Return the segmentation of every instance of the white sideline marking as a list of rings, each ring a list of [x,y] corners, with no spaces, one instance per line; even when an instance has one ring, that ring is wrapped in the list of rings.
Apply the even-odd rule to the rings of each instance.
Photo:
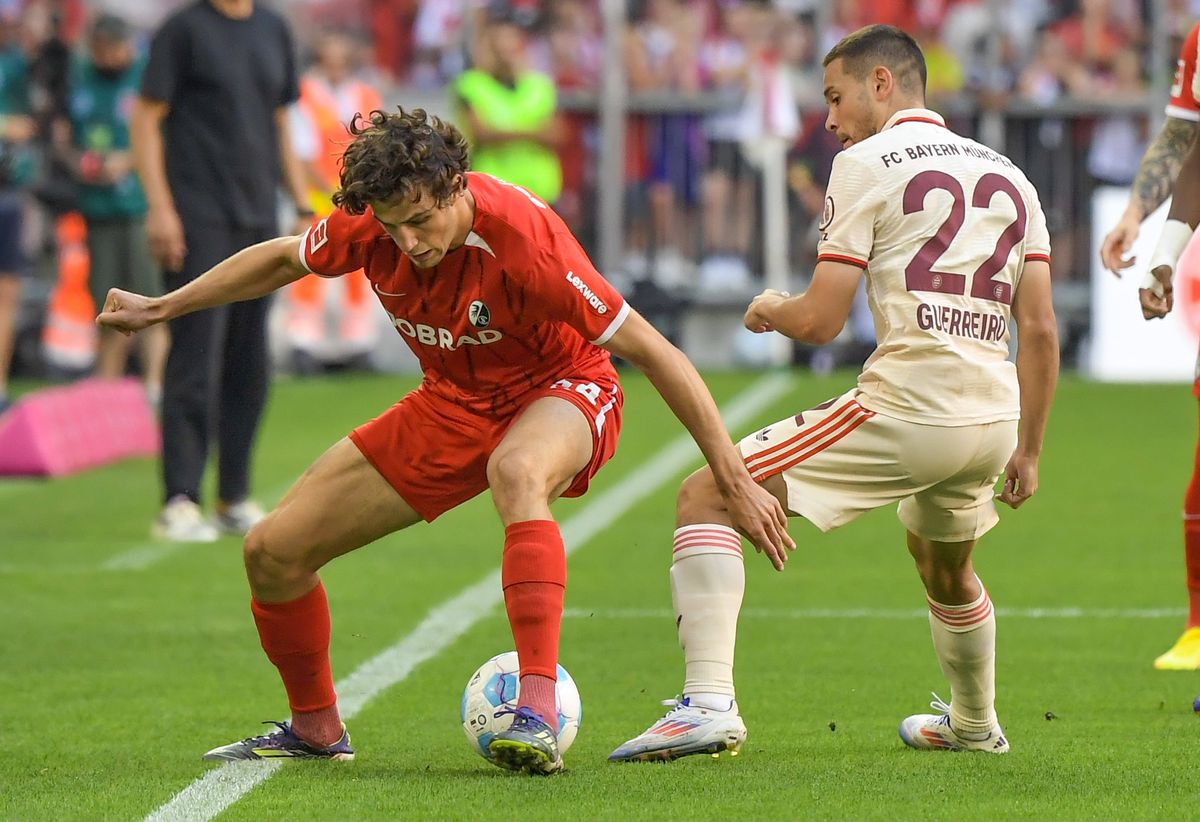
[[[190,543],[159,541],[147,542],[109,558],[100,567],[100,571],[141,571],[187,548],[202,543]]]
[[[996,607],[996,615],[1000,618],[1033,619],[1144,619],[1177,618],[1186,614],[1185,608],[1131,608],[1127,609],[1070,607],[1008,608]],[[821,620],[826,619],[867,619],[890,620],[927,619],[928,609],[792,609],[742,608],[740,618],[763,619]],[[607,609],[565,608],[563,618],[602,619],[660,619],[674,621],[675,615],[671,609]]]
[[[361,666],[336,685],[343,719],[350,720],[378,694],[405,679],[416,666],[436,655],[490,613],[503,600],[498,568],[448,601],[432,609],[411,633]],[[697,449],[688,435],[681,435],[618,484],[598,494],[560,525],[569,556],[651,492],[661,487],[698,458]],[[204,775],[145,818],[145,822],[208,822],[276,772],[279,762],[228,763]],[[737,430],[786,393],[793,383],[789,375],[776,373],[758,380],[722,410],[727,427]]]

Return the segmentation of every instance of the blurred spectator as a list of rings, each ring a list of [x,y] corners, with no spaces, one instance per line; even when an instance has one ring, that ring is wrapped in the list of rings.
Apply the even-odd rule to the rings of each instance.
[[[394,82],[403,82],[408,79],[414,56],[414,46],[413,29],[421,0],[367,0],[375,66]]]
[[[689,280],[694,267],[685,251],[693,245],[687,231],[693,223],[690,213],[698,198],[696,188],[702,165],[703,133],[697,115],[684,113],[649,116],[645,119],[647,188],[654,255],[653,270],[656,283],[666,288],[679,288]],[[698,94],[702,87],[699,47],[702,40],[704,19],[698,8],[682,0],[647,0],[627,42],[627,69],[630,90],[636,92],[656,92],[673,96]]]
[[[21,291],[21,278],[30,271],[22,246],[26,191],[35,169],[30,144],[36,133],[29,93],[28,62],[22,46],[20,9],[6,8],[0,20],[0,414],[10,404],[7,393],[8,377],[15,340],[15,326]]]
[[[1101,184],[1128,186],[1133,182],[1141,159],[1147,149],[1148,139],[1146,118],[1131,114],[1102,118],[1096,125],[1088,150],[1088,172]],[[1140,54],[1132,48],[1126,48],[1117,54],[1113,64],[1111,77],[1097,87],[1094,93],[1109,101],[1137,103],[1145,94]]]
[[[503,2],[493,2],[488,9],[485,23],[476,44],[474,66],[459,77],[454,86],[455,94],[461,108],[463,130],[472,147],[472,168],[524,187],[548,203],[555,203],[562,189],[562,170],[556,151],[561,142],[562,131],[556,115],[556,92],[551,78],[530,68],[526,51],[526,33],[520,24],[518,10]]]
[[[735,289],[748,283],[750,278],[749,262],[756,215],[756,172],[746,161],[740,144],[751,136],[754,126],[746,122],[745,99],[750,87],[750,66],[767,46],[771,12],[759,4],[727,3],[722,5],[717,25],[701,49],[701,62],[710,89],[725,100],[725,106],[704,119],[708,166],[703,181],[704,256],[699,271],[700,285],[708,290]]]
[[[965,80],[963,67],[957,55],[940,41],[940,33],[934,22],[920,19],[915,28],[909,30],[924,52],[927,72],[926,93],[933,107],[941,100],[952,96],[962,90]]]
[[[545,70],[550,73],[558,90],[568,92],[596,92],[600,86],[603,52],[600,24],[591,5],[584,0],[551,0],[547,11],[545,45]],[[558,151],[562,172],[562,191],[554,207],[586,249],[594,233],[590,224],[590,194],[596,186],[593,153],[595,141],[595,116],[589,112],[569,111],[558,114],[563,134]]]
[[[1079,0],[1077,12],[1053,25],[1050,30],[1053,38],[1069,59],[1082,67],[1089,73],[1106,73],[1110,71],[1118,53],[1137,38],[1137,32],[1129,24],[1128,19],[1125,25],[1113,17],[1112,0]]]
[[[167,287],[178,288],[240,249],[277,236],[277,194],[282,170],[301,216],[311,218],[301,172],[289,145],[287,107],[299,97],[291,34],[283,19],[251,0],[198,0],[170,17],[155,34],[132,124],[134,157],[149,204],[147,229],[152,250],[165,269]],[[162,412],[164,508],[153,529],[162,538],[183,541],[212,541],[218,532],[245,533],[263,514],[249,498],[251,451],[269,385],[265,298],[189,314],[170,322],[171,347],[166,366]],[[217,526],[204,519],[199,505],[210,432],[215,429],[219,440]]]
[[[70,163],[78,178],[77,205],[87,224],[87,244],[90,263],[89,286],[98,312],[110,288],[116,287],[152,296],[162,294],[161,272],[150,255],[145,232],[146,199],[134,172],[130,150],[129,121],[145,64],[136,58],[130,28],[122,18],[102,14],[93,24],[89,39],[89,55],[75,64],[68,93],[72,139]],[[156,407],[161,397],[162,377],[169,343],[166,327],[156,326],[140,337],[144,381],[147,395]],[[132,338],[106,328],[101,332],[96,371],[100,377],[117,378],[125,373]]]
[[[190,0],[96,0],[90,4],[93,9],[102,13],[106,12],[125,19],[134,30],[142,34],[152,31],[170,14]]]
[[[326,217],[333,211],[331,196],[339,186],[341,155],[351,139],[347,126],[358,114],[366,116],[383,106],[378,90],[359,77],[358,43],[347,33],[331,30],[321,34],[316,45],[316,62],[300,81],[300,99],[290,110],[290,129],[296,156],[303,165],[310,207],[317,217]],[[339,278],[304,277],[285,290],[285,332],[298,373],[314,373],[325,364],[362,362],[378,339],[375,300],[365,277],[359,271]]]
[[[1017,93],[1025,99],[1043,106],[1049,106],[1070,87],[1081,88],[1086,85],[1086,74],[1082,66],[1072,61],[1051,30],[1045,30],[1039,35],[1037,47],[1032,59],[1021,72],[1017,84]]]
[[[481,4],[483,0],[421,0],[413,28],[414,63],[410,80],[419,87],[427,88],[439,86],[445,79],[457,76],[465,66],[463,50],[466,38],[466,21]]]
[[[546,44],[548,51],[547,69],[560,89],[594,90],[599,88],[603,66],[603,45],[599,22],[593,10],[585,0],[551,0],[548,7]]]

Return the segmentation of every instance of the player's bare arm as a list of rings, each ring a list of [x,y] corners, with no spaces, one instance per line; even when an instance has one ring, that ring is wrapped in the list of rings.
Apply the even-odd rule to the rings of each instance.
[[[148,208],[146,228],[151,251],[156,260],[167,270],[177,271],[182,267],[187,251],[184,231],[167,181],[162,130],[162,123],[171,108],[168,103],[139,96],[135,103],[130,123],[130,134],[133,162],[147,198]]]
[[[776,331],[792,339],[815,345],[823,345],[832,341],[841,331],[849,315],[862,272],[857,266],[832,260],[823,260],[816,265],[812,282],[804,293],[794,296],[768,289],[753,300],[744,317],[745,327],[757,333]]]
[[[1017,509],[1036,492],[1038,483],[1038,467],[1048,415],[1058,376],[1059,354],[1057,327],[1053,306],[1049,262],[1030,261],[1025,266],[1014,297],[1012,315],[1019,329],[1016,365],[1020,392],[1020,426],[1017,446],[1006,468],[1003,490],[997,499]]]
[[[178,289],[160,297],[151,297],[116,289],[110,290],[96,323],[128,334],[192,312],[229,303],[259,298],[308,274],[299,259],[300,236],[273,239],[244,249]]]
[[[1119,222],[1104,238],[1101,250],[1102,263],[1117,276],[1136,262],[1135,258],[1125,256],[1136,238],[1141,222],[1170,196],[1172,187],[1178,177],[1186,155],[1200,129],[1200,123],[1168,116],[1164,125],[1146,152],[1139,166],[1132,188],[1131,198]]]
[[[1172,201],[1167,220],[1162,229],[1157,243],[1147,263],[1147,269],[1138,294],[1143,317],[1148,320],[1165,317],[1173,307],[1173,294],[1172,281],[1175,268],[1200,219],[1200,143],[1194,143],[1185,157],[1172,193]]]
[[[796,547],[787,532],[787,516],[777,499],[755,483],[746,469],[739,452],[732,442],[709,391],[689,360],[636,312],[631,311],[624,323],[603,347],[631,363],[645,374],[696,441],[710,466],[718,488],[727,505],[733,526],[744,535],[780,569],[786,560],[786,552]]]

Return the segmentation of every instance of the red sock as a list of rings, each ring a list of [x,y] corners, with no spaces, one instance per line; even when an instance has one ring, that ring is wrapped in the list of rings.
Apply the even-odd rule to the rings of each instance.
[[[1189,604],[1188,628],[1200,627],[1200,442],[1198,442],[1194,466],[1194,471],[1186,494],[1184,506],[1184,528],[1186,575]],[[1200,382],[1196,388],[1200,391]]]
[[[565,549],[557,524],[549,519],[513,523],[507,527],[502,566],[502,576],[506,608],[521,667],[520,706],[532,708],[553,724],[556,713],[554,685],[556,678],[559,636],[566,576]]]
[[[333,744],[341,735],[341,724],[337,712],[329,655],[331,628],[327,598],[322,584],[318,582],[314,589],[297,599],[280,603],[261,602],[252,598],[251,607],[264,651],[278,670],[287,692],[296,733],[307,740],[324,745]]]

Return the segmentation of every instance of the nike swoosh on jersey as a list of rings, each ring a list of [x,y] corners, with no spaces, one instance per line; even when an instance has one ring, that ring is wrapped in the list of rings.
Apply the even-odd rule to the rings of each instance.
[[[377,293],[384,296],[399,297],[405,296],[407,292],[393,293],[382,290],[377,283],[373,283],[373,286]]]

